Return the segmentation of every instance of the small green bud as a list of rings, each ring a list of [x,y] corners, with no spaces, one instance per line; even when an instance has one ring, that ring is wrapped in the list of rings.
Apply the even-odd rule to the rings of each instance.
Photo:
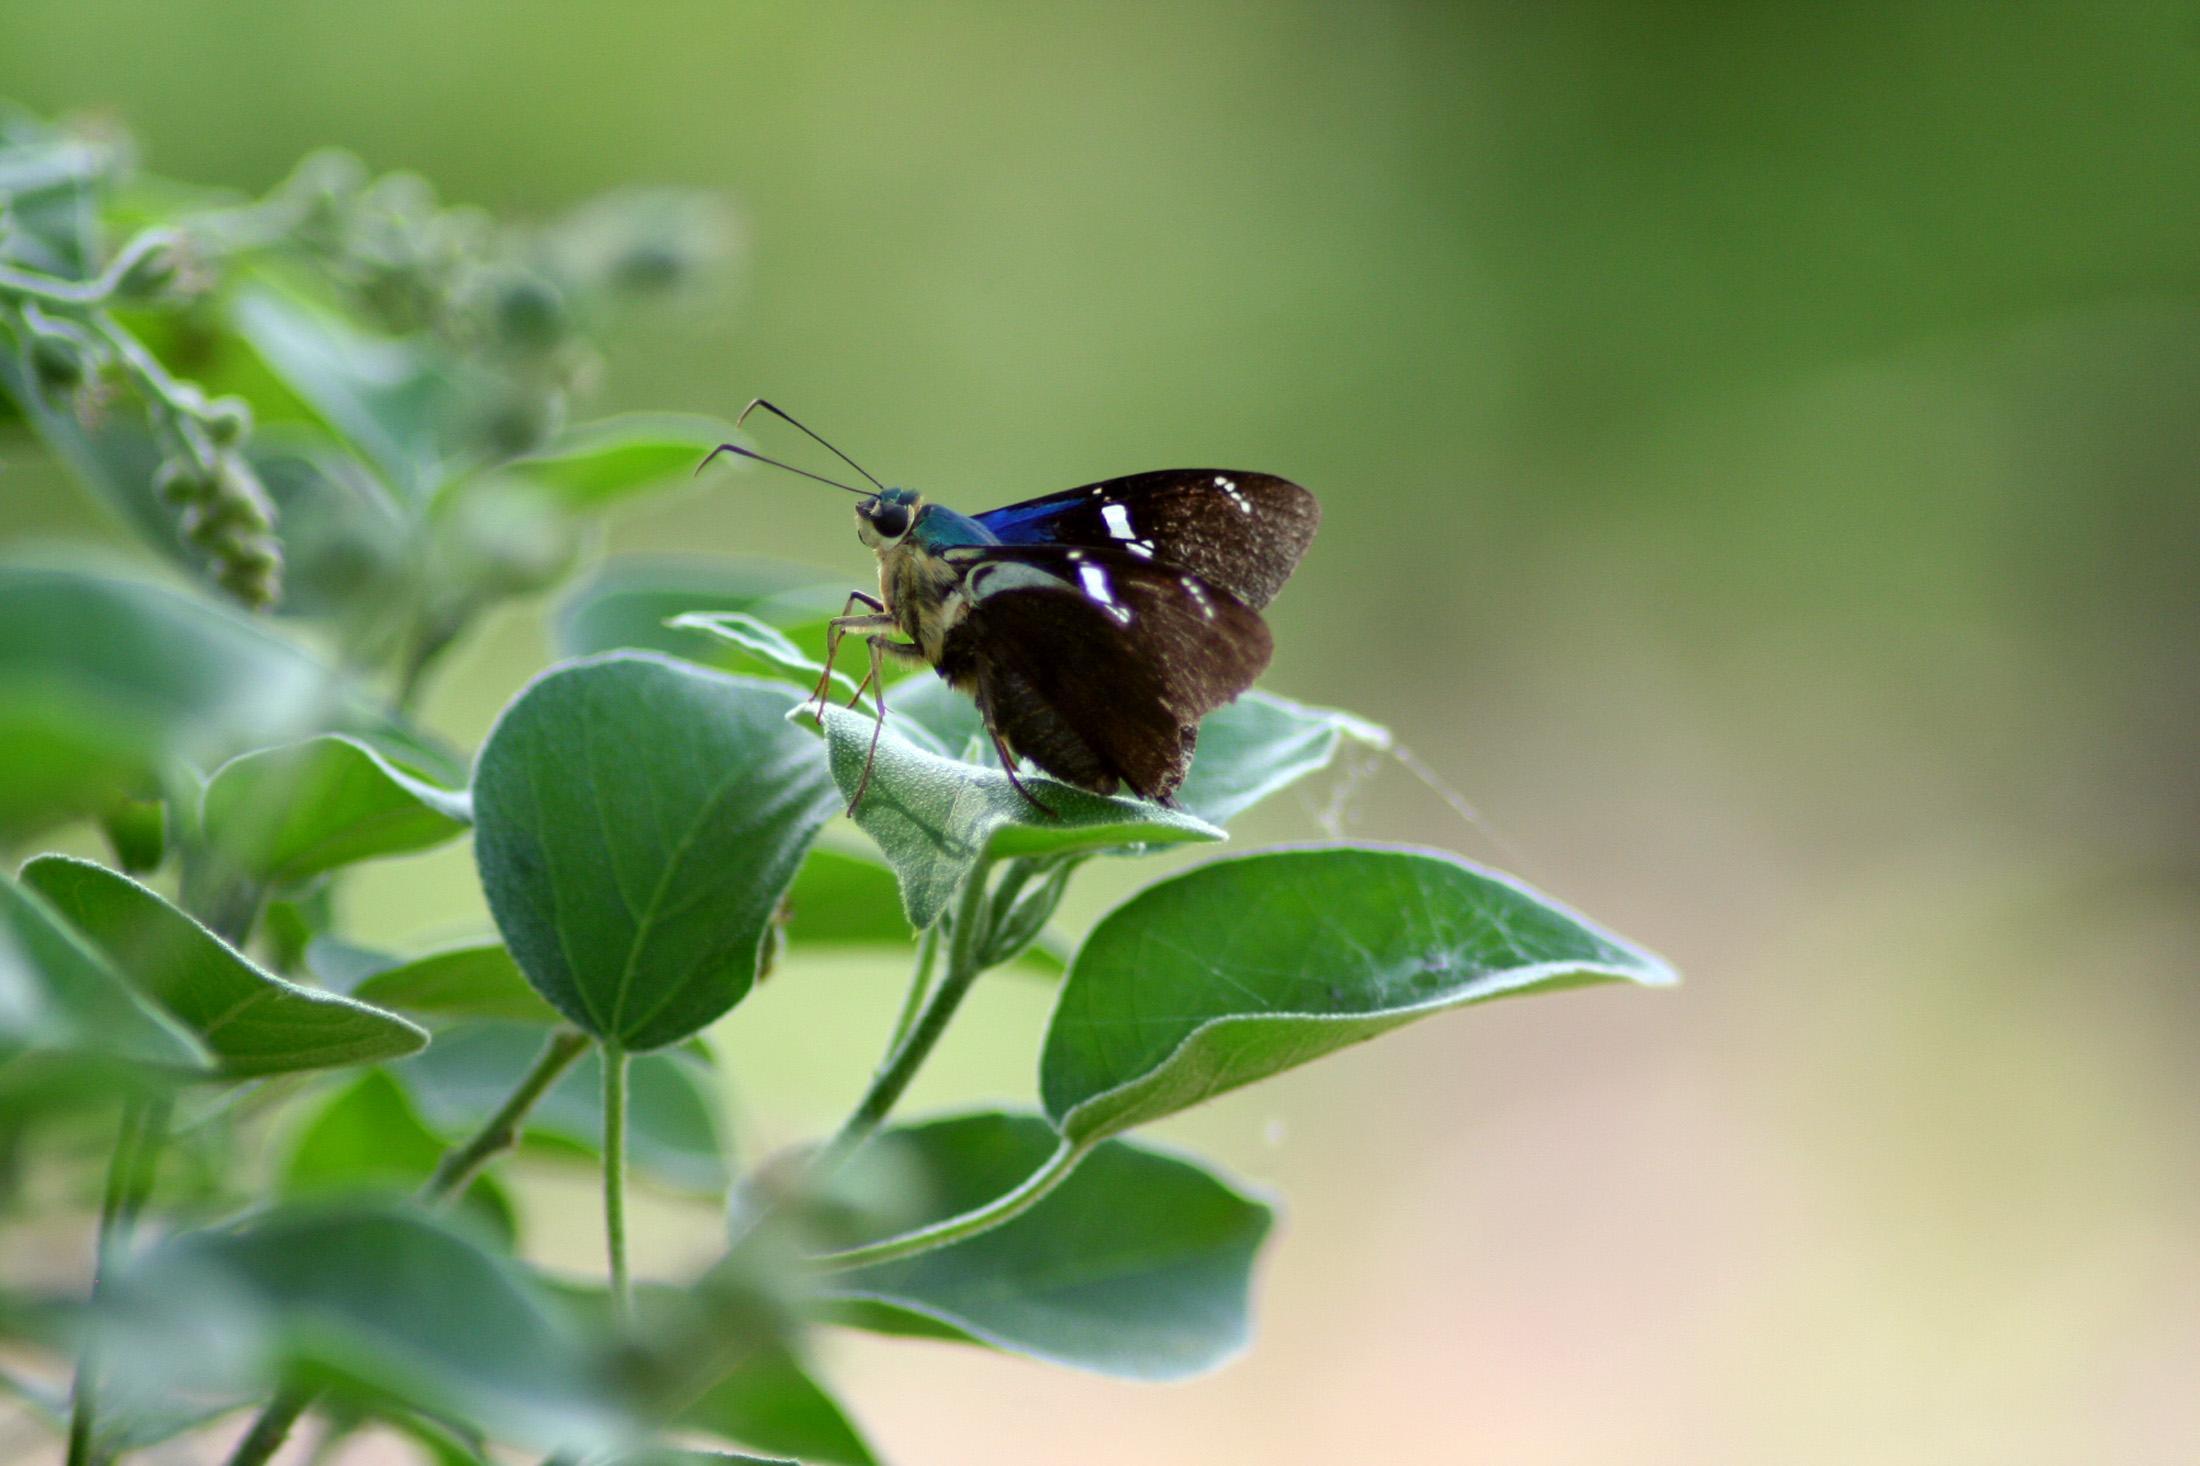
[[[496,286],[492,304],[492,325],[496,340],[510,351],[536,356],[555,347],[568,335],[570,324],[566,304],[558,289],[537,275],[515,273]]]
[[[507,458],[520,456],[539,448],[553,436],[562,424],[563,404],[559,394],[515,392],[489,410],[479,426],[482,442],[495,456]]]
[[[217,486],[214,502],[223,506],[228,522],[245,526],[256,532],[265,532],[273,526],[274,514],[272,502],[256,473],[244,459],[233,454],[223,454],[217,465]]]
[[[233,448],[249,436],[253,425],[253,415],[249,404],[240,397],[226,396],[208,404],[202,415],[202,422],[209,436],[219,448]]]
[[[280,596],[279,562],[272,564],[260,562],[245,563],[232,560],[219,563],[214,574],[218,585],[235,598],[251,608],[260,609],[272,605]]]
[[[156,492],[163,501],[179,507],[197,505],[208,499],[216,490],[215,478],[203,470],[193,461],[186,459],[170,459],[160,465],[154,480]]]

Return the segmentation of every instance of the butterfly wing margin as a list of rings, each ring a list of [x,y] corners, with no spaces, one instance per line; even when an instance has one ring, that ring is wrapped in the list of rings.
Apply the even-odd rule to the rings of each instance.
[[[1301,485],[1272,475],[1224,469],[1178,469],[1141,473],[1094,483],[989,511],[974,518],[1004,544],[1025,546],[1053,544],[1112,549],[1190,571],[1257,611],[1271,601],[1309,547],[1322,517],[1317,499]]]
[[[1273,642],[1262,618],[1240,600],[1195,575],[1114,550],[1002,546],[974,555],[962,585],[968,608],[946,637],[939,670],[952,681],[972,684],[981,713],[1016,753],[1059,778],[1104,793],[1123,785],[1146,798],[1167,799],[1188,770],[1200,718],[1250,687],[1269,662]]]

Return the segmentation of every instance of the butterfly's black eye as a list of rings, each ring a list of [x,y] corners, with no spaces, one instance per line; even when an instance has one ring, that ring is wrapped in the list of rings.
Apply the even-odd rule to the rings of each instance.
[[[899,539],[910,527],[911,514],[908,506],[880,501],[866,512],[874,531],[884,540]]]

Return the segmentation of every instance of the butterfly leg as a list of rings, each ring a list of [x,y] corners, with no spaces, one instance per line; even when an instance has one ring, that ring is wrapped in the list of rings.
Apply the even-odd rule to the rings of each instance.
[[[881,601],[860,591],[851,591],[843,606],[843,613],[829,621],[826,652],[823,672],[810,700],[816,704],[821,715],[827,700],[832,668],[840,641],[849,632],[861,633],[873,629],[891,629],[894,624]],[[858,604],[868,607],[873,614],[857,616],[846,615],[848,607]]]
[[[1016,772],[1017,758],[1007,745],[1002,735],[988,720],[987,729],[1005,774],[1016,792],[1048,818],[1059,818],[1058,812],[1034,795],[1018,778]]]
[[[883,663],[887,655],[921,663],[925,661],[922,650],[914,644],[895,641],[883,632],[865,637],[871,665],[857,693],[859,698],[862,690],[875,684],[874,699],[876,717],[863,771],[845,813],[853,816],[867,789],[887,711],[884,692]]]

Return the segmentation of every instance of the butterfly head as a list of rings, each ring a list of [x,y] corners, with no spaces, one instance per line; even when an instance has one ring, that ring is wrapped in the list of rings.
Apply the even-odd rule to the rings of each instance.
[[[887,488],[860,500],[856,508],[859,537],[865,545],[880,551],[891,549],[910,532],[924,506],[922,498],[916,491],[902,488]]]

